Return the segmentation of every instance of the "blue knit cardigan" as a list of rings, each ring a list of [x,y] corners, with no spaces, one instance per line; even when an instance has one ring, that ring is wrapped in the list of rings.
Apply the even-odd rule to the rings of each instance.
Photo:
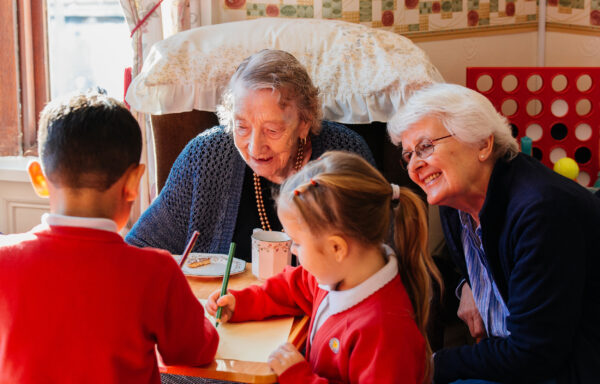
[[[153,247],[167,250],[174,254],[181,254],[194,230],[198,230],[200,234],[194,248],[195,252],[227,253],[232,239],[238,213],[246,164],[234,145],[232,136],[226,132],[222,126],[217,126],[206,131],[191,140],[175,161],[165,185],[160,194],[146,211],[142,215],[126,237],[126,242],[139,247]],[[319,135],[311,135],[312,148],[311,161],[329,150],[343,150],[358,153],[375,166],[373,157],[367,145],[360,135],[340,124],[324,121]]]

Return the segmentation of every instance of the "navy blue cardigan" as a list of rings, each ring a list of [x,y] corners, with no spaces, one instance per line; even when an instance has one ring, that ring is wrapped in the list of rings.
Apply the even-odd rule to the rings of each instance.
[[[443,350],[436,352],[434,366],[436,384],[450,382],[458,379],[478,378],[507,383],[533,382],[554,378],[560,383],[599,383],[600,377],[600,199],[576,183],[557,174],[531,157],[520,154],[510,162],[499,160],[492,173],[486,198],[480,214],[483,245],[491,273],[510,312],[506,325],[511,334],[508,338],[487,338],[475,345]],[[442,225],[450,253],[464,276],[468,277],[460,235],[462,229],[456,209],[440,206]]]

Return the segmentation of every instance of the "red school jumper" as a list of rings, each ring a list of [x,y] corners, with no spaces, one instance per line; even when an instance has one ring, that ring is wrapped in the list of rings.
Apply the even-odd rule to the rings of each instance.
[[[142,249],[127,245],[117,232],[75,227],[41,225],[26,234],[0,236],[0,383],[160,383],[155,344],[166,364],[199,365],[212,361],[218,345],[218,336],[215,329],[204,316],[204,310],[193,294],[184,276],[168,252],[152,249]]]
[[[362,301],[344,311],[329,317],[317,331],[311,344],[307,344],[306,351],[307,361],[293,365],[278,377],[281,384],[296,383],[300,384],[337,382],[350,383],[400,383],[421,384],[424,378],[425,342],[414,321],[412,305],[398,274],[391,281]],[[238,291],[230,291],[236,298],[236,307],[231,321],[257,320],[277,315],[311,315],[310,334],[317,309],[322,300],[329,292],[318,287],[316,279],[301,267],[287,269],[282,273],[267,280],[263,286],[254,286]]]

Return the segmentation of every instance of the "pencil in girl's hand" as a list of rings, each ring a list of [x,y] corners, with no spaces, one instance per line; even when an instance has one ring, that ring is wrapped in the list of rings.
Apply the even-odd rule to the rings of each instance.
[[[231,242],[230,246],[227,263],[223,279],[221,290],[220,297],[226,294],[231,268],[236,246],[236,242]],[[220,320],[222,309],[223,308],[219,306],[217,310],[215,319],[216,319],[215,323],[215,327],[218,327]]]
[[[185,249],[181,260],[179,265],[181,269],[183,266],[193,247],[199,235],[199,231],[194,231]]]

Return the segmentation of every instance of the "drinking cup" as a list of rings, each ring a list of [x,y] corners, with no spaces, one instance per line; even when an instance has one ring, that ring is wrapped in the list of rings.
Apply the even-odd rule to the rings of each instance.
[[[262,280],[266,279],[283,271],[286,265],[291,265],[291,246],[292,242],[290,238],[286,233],[277,231],[265,231],[261,229],[255,229],[251,237],[252,269],[252,273],[257,277]]]

